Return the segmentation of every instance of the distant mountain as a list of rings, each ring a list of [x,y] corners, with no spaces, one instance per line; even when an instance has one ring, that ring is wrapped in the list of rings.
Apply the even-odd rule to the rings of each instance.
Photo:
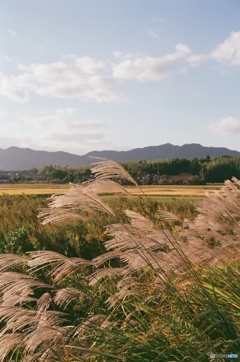
[[[138,148],[127,151],[94,151],[81,156],[60,151],[58,152],[36,151],[28,148],[11,147],[7,149],[0,149],[0,170],[5,171],[10,171],[14,170],[18,171],[27,170],[33,168],[38,168],[42,166],[54,165],[61,166],[85,166],[90,164],[95,161],[88,156],[104,157],[119,162],[124,162],[144,160],[173,159],[171,158],[204,158],[208,155],[212,158],[228,155],[229,156],[240,157],[240,152],[225,148],[213,147],[205,147],[198,144],[186,144],[182,146],[176,146],[168,143],[157,146],[151,146],[142,148]]]
[[[142,148],[138,148],[127,151],[97,151],[88,153],[87,155],[102,157],[108,158],[118,162],[125,162],[141,160],[173,159],[174,158],[204,158],[208,155],[212,158],[219,157],[225,155],[237,157],[240,157],[240,152],[232,150],[226,148],[212,147],[205,147],[195,143],[191,144],[185,144],[182,146],[177,146],[168,143],[158,146],[151,146]]]

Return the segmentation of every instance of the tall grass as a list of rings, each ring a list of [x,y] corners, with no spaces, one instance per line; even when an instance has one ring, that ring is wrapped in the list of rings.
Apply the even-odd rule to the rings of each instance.
[[[102,198],[102,194],[117,194],[127,198],[131,197],[121,184],[115,182],[118,177],[127,180],[138,186],[128,173],[117,163],[107,160],[100,160],[92,169],[96,180],[80,185],[73,185],[68,194],[51,196],[48,208],[43,209],[40,214],[44,224],[74,220],[89,224],[89,214],[94,218],[96,225],[103,220],[104,214],[110,224],[106,225],[105,238],[105,252],[89,260],[78,257],[68,257],[55,251],[32,251],[24,255],[4,254],[0,255],[0,321],[1,325],[0,340],[0,361],[124,361],[129,362],[146,361],[209,361],[211,353],[237,353],[240,349],[240,317],[239,254],[240,213],[240,180],[234,179],[226,182],[221,190],[207,197],[197,208],[197,215],[194,220],[182,219],[166,209],[159,210],[157,204],[148,199],[138,205],[138,211],[126,209],[123,216]]]

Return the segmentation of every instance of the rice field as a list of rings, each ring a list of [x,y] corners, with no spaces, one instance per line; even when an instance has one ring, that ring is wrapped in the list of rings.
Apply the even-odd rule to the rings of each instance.
[[[63,194],[67,192],[69,188],[69,184],[15,184],[0,184],[0,195],[3,194],[15,195],[28,194],[54,194],[59,193]]]
[[[131,187],[127,187],[127,190],[133,195],[140,195],[143,193],[146,195],[150,196],[173,197],[188,197],[192,198],[199,197],[204,197],[207,192],[211,193],[215,191],[220,189],[222,185],[218,184],[211,185],[203,185],[205,186],[199,185],[159,185],[141,186],[141,188]]]
[[[207,186],[197,185],[145,185],[138,188],[134,186],[126,186],[127,191],[133,195],[145,195],[157,197],[188,197],[193,198],[204,197],[207,191],[211,193],[220,189],[222,185],[218,184],[205,185]],[[25,194],[64,194],[68,191],[70,186],[67,184],[0,184],[0,194],[18,195]]]

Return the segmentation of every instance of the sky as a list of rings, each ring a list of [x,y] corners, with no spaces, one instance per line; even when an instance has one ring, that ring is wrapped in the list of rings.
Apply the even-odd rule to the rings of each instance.
[[[125,150],[168,143],[179,145],[190,143],[199,143],[204,146],[225,147],[240,151],[240,0],[234,0],[0,0],[0,148],[5,149],[12,146],[50,151],[64,151],[81,155],[94,150]]]

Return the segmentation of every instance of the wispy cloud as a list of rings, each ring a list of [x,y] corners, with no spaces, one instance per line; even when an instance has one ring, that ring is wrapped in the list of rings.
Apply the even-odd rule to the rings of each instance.
[[[148,32],[148,34],[152,37],[158,39],[156,38],[160,38],[159,37],[158,31],[157,31],[153,29],[149,29]]]
[[[19,65],[18,67],[19,75],[8,76],[2,73],[0,75],[0,94],[19,102],[27,102],[32,92],[40,96],[50,96],[58,98],[77,98],[83,101],[93,100],[100,102],[110,102],[118,100],[119,97],[113,89],[110,77],[106,74],[104,63],[88,57],[79,58],[75,57],[72,64],[68,64],[63,62],[59,62],[47,64],[41,64],[33,63],[29,66]]]
[[[191,52],[187,45],[182,44],[178,44],[175,48],[175,52],[161,57],[152,57],[148,56],[144,57],[140,57],[133,59],[128,59],[121,62],[113,66],[113,76],[118,79],[130,79],[139,81],[156,80],[160,80],[169,75],[170,73],[182,70],[184,63]]]
[[[103,121],[96,119],[89,119],[79,120],[79,115],[77,109],[73,108],[59,108],[49,113],[43,112],[39,115],[34,114],[26,115],[16,114],[15,117],[25,132],[21,135],[21,130],[18,130],[18,139],[20,134],[21,136],[21,142],[17,144],[21,147],[29,147],[35,149],[55,150],[69,150],[76,153],[88,151],[89,149],[94,147],[98,149],[109,143],[106,133],[106,127]],[[32,138],[32,134],[34,134],[34,139]]]
[[[3,55],[1,55],[0,58],[0,62],[3,62],[8,63],[12,62],[12,58],[5,54]]]
[[[119,51],[114,51],[113,54],[114,57],[120,61],[126,60],[128,59],[132,59],[138,57],[142,56],[141,55],[141,53],[137,52],[139,53],[134,52],[136,53],[126,53]]]
[[[211,58],[221,63],[232,66],[239,66],[240,64],[240,32],[231,32],[229,37],[222,43],[217,46],[212,52],[210,55]]]
[[[166,21],[164,18],[160,17],[153,17],[152,21],[153,20],[155,22],[161,23],[165,23]]]
[[[116,79],[143,81],[154,80],[158,81],[174,73],[186,71],[189,67],[194,68],[198,67],[204,62],[212,60],[231,66],[236,66],[240,65],[240,32],[231,32],[229,37],[215,48],[212,52],[204,54],[194,54],[187,45],[181,43],[176,45],[175,52],[159,57],[143,56],[124,58],[122,55],[122,61],[113,66],[113,75]],[[154,30],[151,30],[149,34],[155,38],[157,35]]]
[[[240,118],[233,117],[229,116],[221,119],[209,125],[207,128],[216,133],[218,133],[224,135],[231,135],[236,133],[240,133]]]
[[[14,30],[10,29],[9,28],[9,33],[12,37],[16,37],[17,35],[17,34]]]
[[[108,147],[113,148],[114,145],[109,136],[105,122],[100,119],[85,118],[81,118],[79,111],[75,108],[65,107],[67,108],[58,108],[48,112],[36,112],[4,114],[7,117],[5,122],[0,122],[0,139],[1,147],[6,148],[14,145],[20,147],[28,147],[34,149],[53,151],[60,150],[80,154],[86,153],[95,149],[99,150]],[[13,124],[13,118],[16,123]]]
[[[208,55],[200,54],[192,54],[194,55],[190,55],[187,59],[187,62],[190,66],[194,68],[200,66],[201,64],[202,63],[208,60],[209,58],[209,56]]]

